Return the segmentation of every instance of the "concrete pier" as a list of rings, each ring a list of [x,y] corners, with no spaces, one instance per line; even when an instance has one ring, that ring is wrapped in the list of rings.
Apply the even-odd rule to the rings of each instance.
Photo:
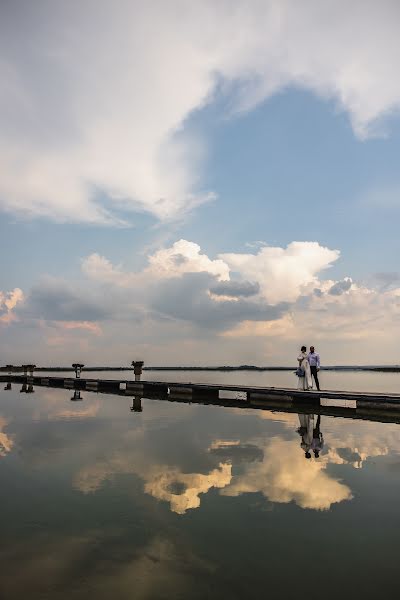
[[[99,381],[93,380],[87,380],[85,383],[85,389],[91,391],[97,391],[99,386]]]
[[[134,397],[133,411],[139,412],[139,398],[166,400],[174,402],[189,402],[247,408],[261,408],[289,412],[313,411],[322,414],[379,420],[400,422],[400,394],[374,393],[329,390],[325,391],[301,391],[296,389],[255,387],[235,385],[168,382],[97,379],[62,377],[43,377],[28,375],[28,369],[25,375],[0,375],[0,381],[8,383],[16,382],[22,384],[22,391],[33,392],[33,385],[69,389]]]

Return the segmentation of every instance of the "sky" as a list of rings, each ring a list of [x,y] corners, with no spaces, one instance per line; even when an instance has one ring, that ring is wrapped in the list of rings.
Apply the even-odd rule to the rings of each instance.
[[[392,0],[303,0],[137,1],[85,0],[67,2],[60,0],[0,0],[0,364],[68,365],[80,360],[88,365],[128,365],[139,358],[149,365],[293,365],[301,345],[315,345],[324,364],[400,364],[398,345],[400,317],[399,221],[400,205],[400,78],[399,2]]]

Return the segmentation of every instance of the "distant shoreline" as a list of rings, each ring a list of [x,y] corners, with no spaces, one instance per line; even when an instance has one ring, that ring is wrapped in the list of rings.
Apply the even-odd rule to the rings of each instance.
[[[292,371],[296,368],[295,366],[287,367],[261,367],[250,365],[241,365],[239,366],[194,366],[190,367],[174,366],[165,367],[155,366],[144,366],[143,371],[192,371],[215,372],[225,372],[246,371],[267,372]],[[400,373],[400,365],[384,366],[345,366],[339,365],[337,366],[329,366],[321,367],[321,371],[362,371],[375,372]],[[81,369],[87,372],[102,371],[106,372],[119,371],[133,371],[133,367],[88,367]],[[72,372],[75,370],[71,367],[36,367],[35,372]],[[0,372],[9,372],[8,368],[4,366],[0,368]],[[20,368],[14,367],[11,372],[21,372]]]

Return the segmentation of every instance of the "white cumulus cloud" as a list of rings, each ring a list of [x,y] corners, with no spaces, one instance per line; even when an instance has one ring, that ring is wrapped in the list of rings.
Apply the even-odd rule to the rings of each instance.
[[[398,33],[399,3],[391,1],[354,0],[350,3],[313,0],[255,0],[186,2],[151,0],[145,3],[104,0],[56,3],[46,0],[29,3],[20,0],[2,3],[0,10],[0,207],[25,216],[43,216],[62,221],[121,224],[117,209],[147,211],[161,219],[177,218],[211,196],[201,185],[201,160],[204,150],[202,142],[184,133],[185,119],[214,98],[217,89],[234,96],[231,103],[235,110],[248,110],[287,86],[302,87],[325,99],[333,99],[341,110],[348,111],[355,133],[362,138],[372,133],[379,119],[400,107],[400,81],[397,74],[400,43]]]
[[[163,248],[148,256],[148,266],[138,273],[123,270],[122,265],[113,265],[107,258],[95,253],[82,260],[82,270],[89,278],[104,283],[113,283],[123,287],[136,286],[144,286],[160,279],[180,277],[186,274],[207,273],[221,282],[231,282],[231,274],[234,273],[236,280],[231,286],[240,297],[242,287],[248,285],[248,281],[253,282],[253,294],[272,304],[283,302],[293,302],[312,285],[319,285],[317,275],[339,258],[341,252],[321,246],[318,242],[292,242],[286,248],[267,246],[262,247],[257,254],[247,253],[223,253],[214,259],[201,252],[201,247],[193,242],[181,239],[168,248]]]
[[[229,268],[225,261],[220,259],[212,260],[206,255],[201,253],[201,249],[198,244],[182,239],[173,244],[171,248],[164,249],[160,250],[148,258],[151,272],[162,277],[171,277],[188,273],[195,273],[206,272],[214,276],[220,281],[225,281],[229,280]]]
[[[295,301],[300,294],[303,287],[317,281],[316,275],[328,267],[339,258],[340,252],[322,246],[316,242],[292,242],[285,248],[269,246],[261,248],[257,254],[248,253],[244,254],[233,253],[221,254],[220,258],[226,262],[232,271],[238,272],[243,278],[252,281],[257,281],[260,285],[262,295],[271,303],[275,303],[283,301]]]
[[[207,273],[215,277],[219,281],[229,281],[229,267],[222,259],[210,259],[206,254],[202,253],[199,244],[181,239],[168,248],[163,248],[148,256],[148,266],[140,272],[133,272],[125,271],[121,265],[114,265],[107,258],[96,253],[91,254],[82,261],[82,270],[90,279],[104,283],[113,283],[119,286],[125,287],[145,285],[155,280],[178,277],[188,273]]]

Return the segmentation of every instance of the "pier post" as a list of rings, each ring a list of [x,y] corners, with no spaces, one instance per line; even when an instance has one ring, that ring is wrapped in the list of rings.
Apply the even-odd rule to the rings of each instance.
[[[37,365],[31,364],[29,365],[28,366],[28,370],[31,378],[32,376],[33,378],[34,372],[34,368],[35,370],[36,366]]]
[[[14,367],[12,366],[14,365],[6,365],[6,368],[11,379],[12,372]],[[9,381],[4,388],[5,391],[10,390],[12,389],[11,382],[12,381]]]
[[[81,374],[81,372],[84,366],[84,364],[79,363],[76,363],[72,364],[72,367],[75,371],[75,375],[77,379],[79,379]]]
[[[36,365],[32,364],[24,364],[26,365],[22,365],[22,367],[24,374],[25,377],[33,377],[34,370],[36,367]]]
[[[80,401],[84,399],[81,396],[81,391],[79,390],[75,390],[74,393],[73,397],[70,398],[71,401]]]
[[[144,362],[145,361],[132,361],[132,363],[131,363],[134,369],[135,381],[140,381],[142,373]]]

